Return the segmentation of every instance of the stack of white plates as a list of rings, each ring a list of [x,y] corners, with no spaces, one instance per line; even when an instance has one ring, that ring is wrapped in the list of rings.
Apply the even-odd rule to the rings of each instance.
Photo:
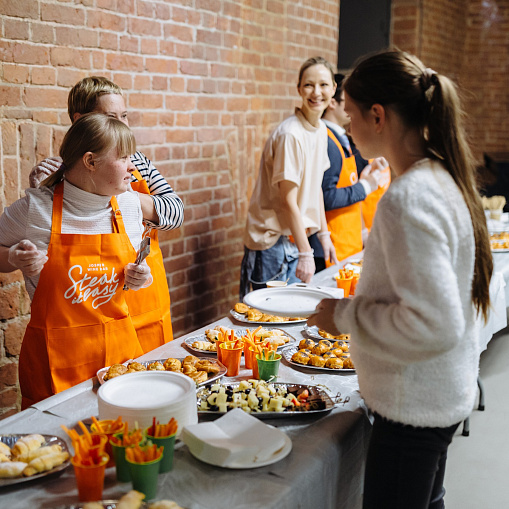
[[[121,415],[123,421],[128,423],[130,429],[134,429],[135,425],[143,429],[151,425],[154,417],[162,424],[167,422],[173,417],[178,421],[178,435],[184,426],[197,423],[196,386],[192,379],[182,374],[164,371],[147,371],[117,377],[110,380],[99,388],[98,395],[99,419],[116,419]]]

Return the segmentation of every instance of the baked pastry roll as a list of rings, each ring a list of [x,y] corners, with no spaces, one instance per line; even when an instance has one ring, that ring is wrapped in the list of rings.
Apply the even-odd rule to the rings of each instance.
[[[115,364],[111,366],[110,367],[104,377],[104,381],[109,380],[115,377],[125,374],[128,370],[127,366],[126,366],[122,364]]]
[[[31,434],[22,437],[15,443],[11,450],[13,457],[15,458],[18,456],[26,454],[34,450],[39,448],[45,441],[44,437],[39,434]]]
[[[21,476],[24,469],[26,468],[27,464],[23,462],[13,461],[9,461],[5,462],[0,462],[0,478],[12,478]]]
[[[310,358],[310,359],[308,364],[317,367],[322,367],[325,365],[326,361],[322,356],[318,355],[312,355]]]
[[[348,369],[355,369],[354,365],[350,357],[343,359],[343,368]]]
[[[188,375],[195,381],[196,385],[197,384],[205,382],[208,380],[208,373],[205,371],[196,371]]]
[[[152,371],[157,371],[157,370],[161,371],[165,371],[165,369],[162,363],[158,361],[155,361],[147,366],[147,370]]]
[[[243,303],[236,303],[234,307],[234,310],[239,313],[241,314],[245,314],[249,309],[249,308],[250,307]]]
[[[251,321],[259,321],[260,319],[263,315],[263,313],[255,309],[250,308],[246,313],[245,313],[248,320]]]
[[[199,350],[206,351],[217,351],[217,348],[216,343],[212,343],[207,341],[196,341],[192,343],[192,347]]]
[[[343,341],[339,341],[339,340],[334,342],[332,348],[336,349],[338,348],[343,350],[344,351],[348,351],[349,349],[349,347],[347,343]]]
[[[336,357],[332,357],[328,359],[327,358],[325,365],[326,368],[337,369],[342,369],[343,367],[343,360]]]
[[[336,358],[336,355],[332,352],[334,351],[328,351],[324,353],[323,356],[325,359],[334,358]]]
[[[204,371],[208,373],[215,374],[219,373],[220,369],[217,363],[207,360],[199,360],[201,361],[197,362],[195,366],[198,371]]]
[[[54,444],[49,446],[44,446],[34,450],[22,455],[20,455],[16,458],[18,461],[22,461],[26,463],[30,463],[33,459],[49,454],[53,454],[57,453],[62,452],[62,448],[59,444]]]
[[[301,364],[306,365],[308,364],[310,359],[310,355],[302,351],[297,351],[297,352],[293,354],[291,359],[292,361]]]
[[[0,441],[0,458],[3,457],[6,459],[0,459],[0,461],[8,461],[10,458],[12,454],[11,450],[9,446],[3,442]]]
[[[34,459],[29,463],[23,471],[23,476],[30,476],[39,473],[43,472],[48,471],[61,464],[69,458],[69,454],[66,452],[59,452],[45,455]]]
[[[146,371],[147,369],[144,365],[138,362],[134,361],[134,362],[129,363],[127,367],[128,368],[126,372],[131,372]]]
[[[168,358],[163,364],[165,370],[169,371],[180,372],[182,367],[181,362],[179,359],[172,358]]]
[[[304,348],[312,349],[316,344],[314,341],[308,338],[304,339],[302,339],[299,344],[299,350],[306,349]]]
[[[332,353],[337,357],[341,357],[344,352],[343,351],[341,348],[335,348],[331,350],[331,354]]]
[[[322,355],[330,349],[326,344],[322,344],[321,340],[319,343],[314,346],[311,350],[314,355]]]
[[[340,334],[338,337],[339,340],[344,341],[350,341],[351,337],[351,335],[349,334]]]

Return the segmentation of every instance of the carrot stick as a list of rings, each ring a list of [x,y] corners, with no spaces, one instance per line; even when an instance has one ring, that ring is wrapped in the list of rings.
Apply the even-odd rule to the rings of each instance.
[[[101,425],[95,416],[92,416],[91,418],[96,427],[98,432],[103,433],[104,433],[104,431]]]

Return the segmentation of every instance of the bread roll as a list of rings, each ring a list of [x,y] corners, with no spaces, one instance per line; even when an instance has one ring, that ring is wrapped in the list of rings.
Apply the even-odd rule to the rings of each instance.
[[[23,471],[23,476],[30,476],[39,473],[43,472],[48,471],[61,464],[69,458],[69,454],[66,452],[59,452],[50,454],[33,459],[28,465],[25,465],[25,469]]]
[[[26,454],[40,447],[45,441],[44,437],[39,434],[32,434],[21,437],[12,448],[12,455],[15,457]]]

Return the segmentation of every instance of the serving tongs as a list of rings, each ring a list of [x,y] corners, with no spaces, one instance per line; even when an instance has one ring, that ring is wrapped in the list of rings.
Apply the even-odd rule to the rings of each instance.
[[[150,244],[151,238],[147,235],[142,241],[140,245],[138,252],[137,250],[137,254],[134,264],[139,265],[146,259],[150,252]],[[129,290],[129,289],[125,283],[122,290]]]

